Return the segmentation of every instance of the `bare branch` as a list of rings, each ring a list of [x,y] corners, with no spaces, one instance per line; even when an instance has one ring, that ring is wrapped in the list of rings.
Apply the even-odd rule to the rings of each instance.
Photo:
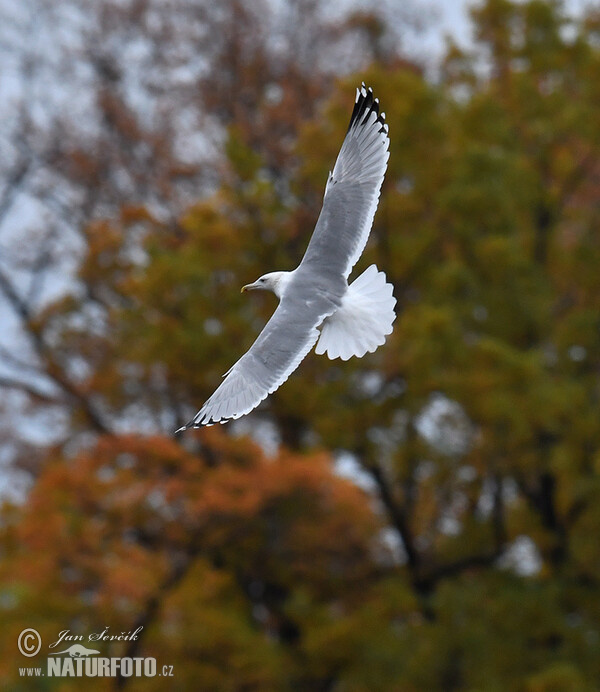
[[[30,169],[31,165],[31,159],[22,159],[17,165],[11,175],[9,175],[2,195],[0,199],[0,223],[8,212]]]
[[[30,383],[4,376],[0,376],[0,387],[23,391],[35,399],[49,403],[60,403],[60,399],[53,395],[41,390]]]
[[[12,282],[4,272],[0,270],[0,290],[4,295],[8,302],[15,312],[21,319],[25,323],[29,322],[31,315],[28,307],[25,301],[21,297]]]
[[[89,421],[98,432],[109,433],[111,428],[103,421],[102,417],[91,402],[90,398],[83,393],[69,378],[59,365],[53,359],[51,353],[52,349],[48,347],[41,333],[31,327],[31,314],[28,306],[19,295],[9,278],[0,270],[0,289],[15,312],[21,319],[23,328],[35,349],[38,356],[45,364],[44,373],[70,397],[80,405]]]
[[[43,289],[43,284],[47,269],[50,267],[52,256],[52,248],[57,232],[57,228],[53,226],[46,234],[41,244],[40,249],[31,269],[31,279],[26,301],[27,306],[31,310],[33,305],[39,302]]]
[[[4,346],[0,344],[0,357],[16,368],[29,371],[40,375],[44,374],[40,367],[30,362],[24,360],[16,356]]]

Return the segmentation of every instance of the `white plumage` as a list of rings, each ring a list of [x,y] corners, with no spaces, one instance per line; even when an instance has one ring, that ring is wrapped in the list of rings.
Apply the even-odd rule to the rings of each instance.
[[[396,316],[394,310],[396,300],[393,295],[393,286],[386,282],[386,275],[378,270],[373,264],[351,284],[350,284],[339,309],[323,321],[320,337],[315,349],[316,354],[326,354],[331,359],[340,358],[345,361],[353,356],[362,357],[368,352],[373,352],[381,345],[385,343],[385,337],[393,332],[392,325]]]
[[[272,290],[280,299],[279,306],[252,346],[225,375],[222,383],[190,422],[177,431],[225,422],[247,414],[287,379],[317,342],[316,353],[346,360],[354,355],[360,357],[382,345],[393,329],[395,299],[385,274],[372,265],[349,286],[346,278],[363,251],[371,229],[389,156],[389,136],[384,114],[379,114],[379,102],[363,83],[357,94],[348,130],[334,167],[327,180],[322,210],[305,254],[299,266],[291,272],[270,272],[241,290],[262,289]]]

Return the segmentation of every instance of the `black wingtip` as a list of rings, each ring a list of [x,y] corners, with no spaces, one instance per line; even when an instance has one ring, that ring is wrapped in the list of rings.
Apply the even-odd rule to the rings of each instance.
[[[224,424],[235,419],[232,417],[225,417],[218,420],[211,417],[207,420],[202,422],[195,422],[195,420],[190,421],[185,425],[177,429],[174,433],[174,435],[178,435],[186,431],[191,429],[196,430],[206,427],[210,427],[217,424]]]
[[[356,89],[356,98],[354,107],[348,128],[348,132],[354,127],[366,123],[371,113],[375,111],[376,117],[376,122],[380,124],[379,132],[383,132],[387,133],[388,129],[385,123],[385,113],[379,114],[379,99],[373,97],[373,91],[371,87],[367,87],[363,81],[360,88]]]
[[[186,431],[192,429],[199,427],[195,422],[194,418],[187,423],[179,428],[174,432],[174,435],[178,435],[181,434]]]

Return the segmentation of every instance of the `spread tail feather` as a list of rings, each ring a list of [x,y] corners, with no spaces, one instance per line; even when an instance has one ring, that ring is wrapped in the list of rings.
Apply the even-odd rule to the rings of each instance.
[[[373,352],[385,342],[385,337],[393,332],[392,324],[396,316],[394,310],[396,300],[393,295],[393,286],[387,283],[385,273],[378,271],[376,265],[372,265],[349,286],[339,309],[324,321],[321,330],[321,334],[315,350],[317,354],[327,354],[330,359],[340,358],[346,360],[353,356],[362,357],[367,352]]]

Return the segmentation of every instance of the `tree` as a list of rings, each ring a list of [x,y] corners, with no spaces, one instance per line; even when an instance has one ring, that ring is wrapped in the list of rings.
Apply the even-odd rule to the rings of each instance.
[[[395,331],[384,347],[365,359],[339,363],[310,355],[298,371],[253,417],[222,429],[204,430],[174,442],[167,434],[192,414],[254,337],[275,304],[271,296],[243,300],[237,289],[269,268],[291,269],[301,256],[320,205],[324,181],[342,139],[356,76],[343,78],[317,118],[285,122],[294,134],[294,157],[280,157],[233,117],[226,144],[227,169],[215,194],[189,207],[175,229],[145,208],[84,227],[87,252],[77,277],[86,291],[50,305],[29,322],[47,348],[47,372],[71,368],[78,377],[69,427],[79,435],[43,454],[38,477],[27,504],[5,508],[3,582],[11,620],[3,641],[10,647],[30,612],[48,637],[69,618],[81,628],[146,625],[137,652],[170,652],[183,689],[199,679],[207,689],[498,690],[595,689],[599,675],[597,590],[600,566],[597,546],[600,434],[597,416],[600,324],[598,262],[600,232],[596,201],[600,163],[598,18],[592,13],[572,23],[558,2],[489,0],[472,12],[482,59],[450,45],[439,84],[431,85],[416,66],[398,60],[373,64],[364,75],[385,105],[392,143],[389,171],[363,267],[375,260],[393,281],[400,308]],[[366,493],[331,471],[341,452]],[[238,433],[275,438],[274,457]],[[41,564],[31,557],[49,544]],[[7,680],[17,671],[3,663]]]
[[[370,554],[378,526],[363,492],[332,475],[326,454],[301,457],[285,452],[271,459],[246,440],[231,440],[217,429],[204,435],[201,454],[192,454],[165,437],[107,436],[68,460],[60,453],[51,456],[22,513],[5,513],[3,591],[7,609],[5,642],[14,644],[25,621],[38,628],[45,642],[55,641],[60,630],[120,633],[126,622],[128,629],[146,628],[142,641],[101,643],[103,656],[137,656],[142,652],[174,667],[176,683],[184,689],[195,683],[203,689],[220,689],[236,684],[252,689],[279,689],[291,678],[308,688],[322,684],[312,668],[304,669],[297,641],[306,623],[301,620],[334,604],[340,609],[352,608],[358,591],[367,587],[379,571]],[[14,656],[4,656],[3,673],[9,680],[15,675]],[[140,683],[162,689],[161,681],[144,679]],[[173,634],[165,640],[164,627]]]

